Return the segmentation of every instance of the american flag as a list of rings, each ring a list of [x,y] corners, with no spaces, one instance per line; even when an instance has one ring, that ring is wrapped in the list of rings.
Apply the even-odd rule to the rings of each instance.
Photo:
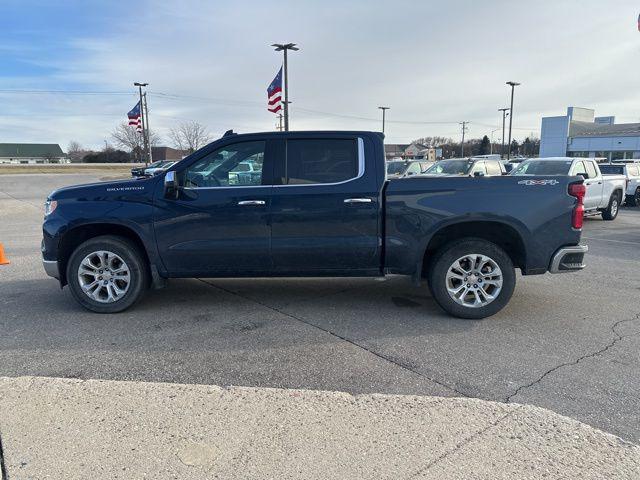
[[[128,119],[128,126],[135,126],[138,132],[142,130],[141,115],[141,110],[140,101],[127,113]]]
[[[273,113],[279,112],[282,108],[282,66],[269,86],[267,90],[268,94],[268,110]]]

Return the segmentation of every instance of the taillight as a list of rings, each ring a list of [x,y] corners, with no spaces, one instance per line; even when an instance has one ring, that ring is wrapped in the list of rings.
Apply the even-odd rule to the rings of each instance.
[[[580,183],[573,183],[568,186],[568,191],[569,195],[574,196],[577,200],[572,215],[572,227],[575,229],[581,229],[583,225],[584,209],[584,205],[583,201],[586,193],[586,188],[584,184]]]

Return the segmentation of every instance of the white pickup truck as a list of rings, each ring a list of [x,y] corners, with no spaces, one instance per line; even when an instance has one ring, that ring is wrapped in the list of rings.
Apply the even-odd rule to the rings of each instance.
[[[600,170],[605,177],[612,175],[621,175],[625,177],[627,182],[626,193],[626,200],[625,202],[627,206],[640,206],[640,163],[617,163],[615,164],[604,164],[600,165]]]
[[[583,176],[586,189],[584,201],[585,216],[601,214],[604,220],[614,220],[625,197],[627,178],[623,175],[609,175],[603,176],[596,161],[590,158],[552,157],[525,160],[509,174],[514,176],[535,175],[558,175]]]

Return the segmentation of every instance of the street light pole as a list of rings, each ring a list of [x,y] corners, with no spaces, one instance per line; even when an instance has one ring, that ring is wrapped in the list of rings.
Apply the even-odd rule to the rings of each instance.
[[[382,133],[386,132],[385,131],[385,116],[386,110],[390,109],[390,107],[383,106],[379,106],[378,109],[382,110]]]
[[[143,100],[142,87],[145,87],[149,84],[147,83],[134,82],[134,86],[137,86],[139,89],[139,101],[141,116],[142,131],[143,143],[144,154],[145,160],[145,165],[149,164],[148,163],[148,141],[146,133],[145,122],[145,114]]]
[[[288,50],[297,51],[299,50],[295,43],[289,43],[285,44],[272,44],[271,46],[275,48],[275,51],[283,51],[284,55],[283,69],[284,71],[284,127],[285,131],[289,131],[289,115],[288,84],[288,73],[287,52]]]
[[[510,109],[508,108],[502,108],[497,110],[502,112],[502,129],[501,148],[500,153],[502,159],[504,156],[504,149],[505,129],[505,119],[507,114],[506,112]]]
[[[521,84],[513,81],[509,81],[505,83],[511,86],[511,97],[510,112],[509,135],[509,139],[508,152],[507,159],[510,160],[511,150],[512,127],[513,115],[513,111],[514,91],[515,87]]]
[[[490,154],[493,154],[493,144],[494,144],[493,140],[493,136],[494,132],[501,130],[498,128],[491,131],[490,149]],[[504,127],[503,128],[504,130]]]

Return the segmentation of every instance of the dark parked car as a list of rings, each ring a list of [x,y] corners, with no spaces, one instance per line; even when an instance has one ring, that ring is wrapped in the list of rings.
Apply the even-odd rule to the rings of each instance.
[[[436,176],[493,176],[507,174],[504,165],[501,160],[466,158],[454,159],[440,160],[434,164],[424,172],[425,175]]]
[[[515,267],[525,275],[566,272],[582,269],[586,246],[580,245],[584,188],[582,176],[530,177],[495,176],[479,179],[462,176],[386,178],[383,136],[377,132],[280,132],[224,136],[158,175],[140,180],[118,181],[68,187],[53,192],[47,200],[42,251],[45,270],[63,286],[68,284],[75,299],[87,309],[102,313],[119,312],[135,304],[148,286],[162,287],[166,278],[187,277],[361,276],[408,275],[417,284],[426,279],[435,300],[447,313],[464,318],[482,318],[495,314],[507,304],[516,286]],[[240,162],[252,162],[259,177],[240,176],[235,173]]]

